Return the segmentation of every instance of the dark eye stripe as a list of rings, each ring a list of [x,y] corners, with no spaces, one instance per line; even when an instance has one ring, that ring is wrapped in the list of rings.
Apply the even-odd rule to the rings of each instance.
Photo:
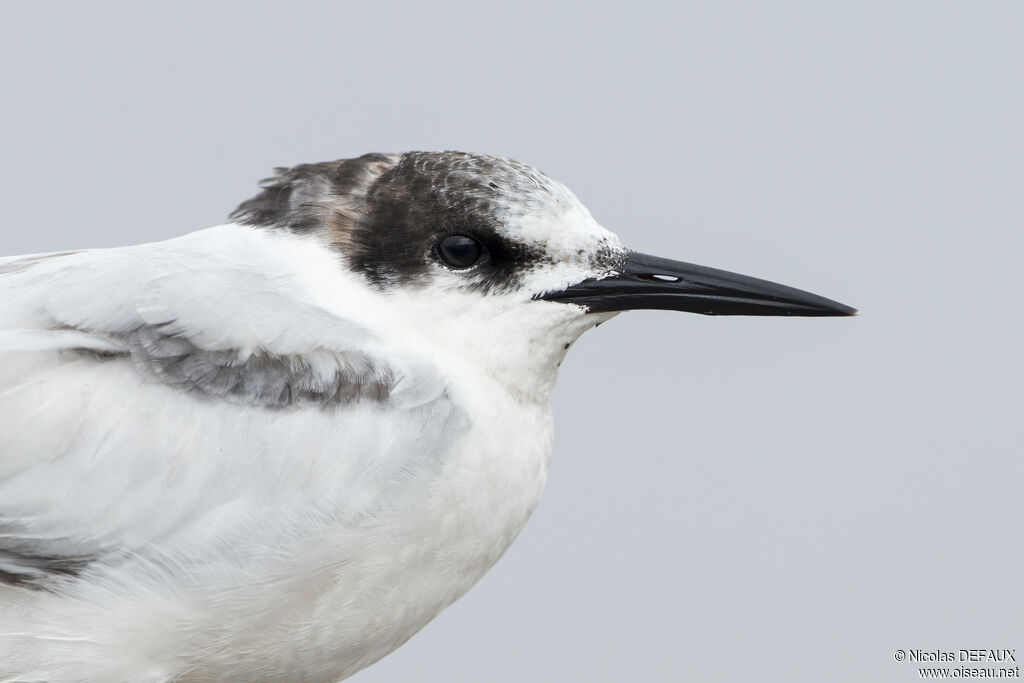
[[[484,249],[482,245],[477,239],[465,234],[453,234],[445,237],[437,244],[437,252],[442,262],[453,268],[462,269],[471,267],[481,260],[484,254]]]

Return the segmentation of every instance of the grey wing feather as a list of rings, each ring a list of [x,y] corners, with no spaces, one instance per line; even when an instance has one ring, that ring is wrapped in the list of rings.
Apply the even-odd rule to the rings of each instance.
[[[304,503],[292,512],[301,517],[320,488],[351,481],[351,495],[330,513],[352,520],[399,499],[399,486],[415,486],[419,477],[408,474],[438,465],[422,451],[446,448],[445,425],[459,417],[444,397],[444,383],[434,368],[413,357],[384,351],[389,347],[364,327],[308,301],[292,273],[280,270],[277,247],[218,261],[223,251],[249,249],[237,232],[215,229],[200,237],[130,249],[0,260],[0,446],[0,583],[55,589],[75,575],[151,545],[201,514],[242,501],[254,506],[290,490]],[[386,402],[433,430],[410,444],[385,431],[356,404]],[[270,462],[260,461],[269,441],[310,452],[308,463],[331,473],[319,478],[270,452]],[[330,455],[312,455],[325,446],[315,439],[328,427],[337,431]],[[254,479],[244,464],[249,459],[281,473]],[[280,538],[292,538],[284,508],[274,507]],[[226,476],[221,453],[233,448],[234,476]],[[296,403],[320,410],[280,410]],[[165,386],[182,393],[179,401],[166,393]]]
[[[132,359],[139,368],[165,383],[212,398],[232,400],[252,405],[279,408],[300,402],[315,403],[325,407],[366,399],[379,401],[387,399],[396,380],[394,370],[357,351],[349,351],[342,357],[335,353],[316,351],[300,355],[281,355],[263,351],[251,352],[238,349],[222,350],[204,350],[186,338],[168,331],[172,324],[140,327],[127,335],[126,344]]]

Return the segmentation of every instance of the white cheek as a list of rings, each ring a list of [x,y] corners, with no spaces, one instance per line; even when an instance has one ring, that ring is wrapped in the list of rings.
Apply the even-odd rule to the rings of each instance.
[[[531,271],[524,285],[529,291],[527,298],[532,298],[540,294],[559,291],[563,290],[570,286],[591,278],[599,277],[605,273],[597,273],[589,263],[571,262],[544,264]]]

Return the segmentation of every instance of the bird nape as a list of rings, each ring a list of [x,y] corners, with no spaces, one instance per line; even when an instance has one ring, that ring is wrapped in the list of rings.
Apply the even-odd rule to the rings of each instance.
[[[717,315],[847,316],[854,309],[816,295],[749,277],[632,252],[598,223],[565,186],[530,166],[503,158],[457,152],[381,154],[282,169],[231,214],[229,223],[153,244],[0,259],[0,579],[0,680],[69,681],[342,680],[394,650],[460,596],[496,562],[529,518],[543,490],[552,450],[551,394],[563,355],[578,335],[624,310],[657,308]]]

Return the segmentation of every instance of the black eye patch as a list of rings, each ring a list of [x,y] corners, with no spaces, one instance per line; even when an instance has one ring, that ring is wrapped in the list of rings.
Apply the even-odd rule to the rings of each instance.
[[[480,261],[486,253],[484,246],[476,238],[463,234],[452,234],[445,237],[437,244],[436,251],[441,261],[452,268],[463,269],[471,267]]]

